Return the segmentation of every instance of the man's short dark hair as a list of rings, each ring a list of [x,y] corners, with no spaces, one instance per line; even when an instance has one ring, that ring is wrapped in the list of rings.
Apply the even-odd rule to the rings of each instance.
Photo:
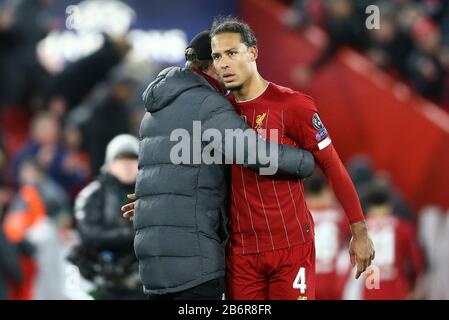
[[[304,186],[306,194],[315,196],[320,195],[327,186],[326,180],[325,179],[323,175],[316,172],[312,175],[312,176],[304,180]]]
[[[246,23],[235,17],[231,16],[221,16],[214,18],[210,33],[211,38],[218,34],[227,33],[236,33],[240,34],[242,43],[249,47],[253,46],[257,46],[257,40],[253,31],[250,26]]]
[[[391,191],[389,187],[385,182],[381,181],[375,181],[368,185],[362,197],[362,202],[365,208],[369,209],[374,206],[391,205]]]

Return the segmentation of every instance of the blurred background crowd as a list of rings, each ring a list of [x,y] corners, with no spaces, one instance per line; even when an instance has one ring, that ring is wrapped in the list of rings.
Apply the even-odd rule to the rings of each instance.
[[[247,20],[254,29],[261,48],[259,66],[266,79],[303,91],[313,96],[359,193],[376,249],[374,266],[362,281],[354,282],[347,252],[348,227],[330,189],[319,172],[306,181],[307,201],[315,220],[318,276],[317,299],[449,299],[449,279],[446,273],[449,262],[449,169],[449,2],[442,0],[351,1],[347,0],[187,1],[181,5],[177,1],[87,0],[79,2],[64,0],[0,0],[0,299],[142,299],[132,247],[132,224],[121,217],[120,206],[126,202],[137,173],[129,168],[137,165],[136,138],[144,111],[141,99],[143,90],[165,66],[183,64],[183,51],[194,34],[209,27],[214,15],[233,14]],[[380,29],[366,29],[366,7],[376,4],[380,14]],[[344,100],[331,92],[342,83],[354,99]],[[379,84],[359,84],[379,78],[385,85],[379,91],[371,92]],[[410,140],[394,144],[390,137],[411,136]],[[357,76],[345,67],[345,60],[354,70],[363,71]],[[399,114],[381,110],[386,105]],[[370,102],[380,106],[374,110],[367,107]],[[369,125],[377,129],[375,134],[368,132]],[[393,91],[399,82],[404,89]],[[414,161],[416,152],[423,158]],[[408,106],[411,100],[420,106]],[[400,158],[393,150],[401,149]]]
[[[315,25],[325,29],[330,39],[325,47],[310,65],[298,68],[294,76],[296,81],[300,85],[306,82],[333,57],[341,46],[347,46],[360,52],[369,59],[377,66],[392,76],[402,80],[423,96],[434,101],[447,110],[449,106],[449,13],[447,1],[410,1],[406,0],[390,1],[370,1],[366,0],[356,1],[319,1],[297,0],[291,4],[290,9],[285,13],[284,22],[287,27],[294,29],[304,28],[311,25]],[[381,27],[370,29],[362,27],[375,21],[367,21],[367,13],[378,12],[380,16]],[[365,10],[371,5],[376,5],[378,11]]]

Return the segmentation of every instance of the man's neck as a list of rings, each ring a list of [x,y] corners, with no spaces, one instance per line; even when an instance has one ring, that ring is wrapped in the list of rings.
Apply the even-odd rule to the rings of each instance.
[[[235,98],[238,102],[242,102],[255,99],[264,93],[268,86],[269,82],[263,79],[259,73],[257,73],[247,81],[240,90],[234,93]]]

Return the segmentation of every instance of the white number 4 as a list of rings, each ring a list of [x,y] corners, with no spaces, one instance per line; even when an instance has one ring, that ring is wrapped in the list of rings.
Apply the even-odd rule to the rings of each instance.
[[[304,294],[307,288],[306,283],[306,274],[304,266],[303,268],[302,266],[299,270],[297,275],[294,281],[293,286],[294,289],[299,289],[301,294]]]

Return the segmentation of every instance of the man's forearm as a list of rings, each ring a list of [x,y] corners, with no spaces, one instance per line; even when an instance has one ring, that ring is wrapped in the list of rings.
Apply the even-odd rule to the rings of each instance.
[[[298,149],[291,147],[287,145],[279,145],[279,158],[278,162],[279,172],[282,174],[288,174],[292,175],[297,178],[306,178],[312,175],[314,170],[315,164],[315,160],[312,154],[306,150]]]
[[[332,145],[320,151],[314,153],[315,159],[325,174],[335,194],[346,214],[351,225],[365,220],[357,193],[347,171],[344,167],[341,161]]]
[[[313,174],[315,163],[313,156],[310,152],[287,145],[279,144],[262,139],[261,137],[256,135],[257,143],[256,142],[257,148],[245,148],[244,152],[245,164],[244,166],[254,171],[261,168],[271,167],[275,168],[275,175],[279,177],[293,179],[302,179],[310,176]],[[261,164],[260,159],[260,154],[265,154],[265,150],[270,150],[269,162],[265,164]],[[246,161],[251,158],[256,159],[256,163],[250,164]],[[276,149],[276,153],[272,156],[271,152]],[[276,159],[272,158],[276,155]]]

